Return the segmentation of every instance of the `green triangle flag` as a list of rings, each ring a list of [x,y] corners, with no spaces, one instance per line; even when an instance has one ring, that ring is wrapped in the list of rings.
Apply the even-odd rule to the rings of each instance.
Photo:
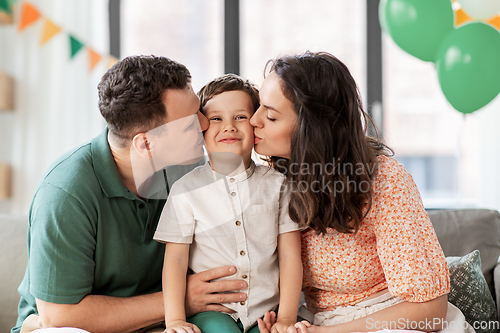
[[[81,50],[84,45],[79,41],[75,38],[73,36],[69,35],[70,38],[71,54],[70,58],[72,58]]]
[[[9,0],[0,0],[0,12],[5,12],[9,14],[12,14],[11,8],[11,4]]]

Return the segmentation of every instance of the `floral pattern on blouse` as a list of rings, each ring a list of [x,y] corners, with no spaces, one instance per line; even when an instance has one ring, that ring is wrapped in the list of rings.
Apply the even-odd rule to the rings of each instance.
[[[372,207],[356,234],[342,234],[329,227],[325,236],[317,236],[313,230],[308,230],[302,234],[302,258],[304,271],[303,288],[308,309],[314,312],[330,311],[339,306],[352,305],[387,287],[392,295],[400,297],[409,302],[424,302],[448,293],[450,287],[447,263],[431,222],[424,208],[417,188],[412,177],[399,162],[392,158],[379,155],[376,177],[372,183],[373,199]]]

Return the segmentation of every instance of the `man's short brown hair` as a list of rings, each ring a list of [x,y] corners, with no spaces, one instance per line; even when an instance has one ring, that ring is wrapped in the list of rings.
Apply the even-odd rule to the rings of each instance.
[[[186,89],[191,82],[191,76],[187,68],[183,65],[165,57],[149,55],[127,57],[117,63],[104,74],[98,86],[99,102],[99,109],[106,121],[110,132],[124,144],[136,134],[142,132],[146,132],[164,124],[166,112],[163,97],[166,89]]]

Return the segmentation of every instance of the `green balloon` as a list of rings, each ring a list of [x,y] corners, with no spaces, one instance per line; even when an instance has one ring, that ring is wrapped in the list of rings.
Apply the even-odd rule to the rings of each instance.
[[[379,5],[379,19],[380,23],[389,34],[398,46],[408,53],[424,61],[434,61],[438,49],[443,39],[449,32],[453,30],[454,20],[454,14],[450,0],[382,0]]]
[[[439,82],[442,90],[447,99],[455,109],[463,113],[471,113],[486,105],[497,96],[500,91],[500,33],[492,26],[478,22],[462,25],[453,31],[446,37],[438,50],[436,60],[436,66]]]
[[[379,5],[378,13],[379,21],[380,26],[382,31],[388,33],[387,24],[386,26],[385,12],[384,8],[385,8],[387,1],[388,0],[380,0]]]

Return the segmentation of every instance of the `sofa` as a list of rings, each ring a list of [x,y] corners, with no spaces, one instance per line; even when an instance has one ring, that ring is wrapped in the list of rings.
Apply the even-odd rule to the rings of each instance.
[[[28,222],[26,216],[0,215],[0,333],[8,333],[15,324],[17,319],[17,305],[19,302],[19,296],[17,289],[24,275],[27,261],[26,234]]]
[[[479,250],[481,270],[493,299],[497,305],[500,300],[500,265],[498,265],[498,259],[500,255],[500,215],[497,211],[484,209],[463,209],[461,210],[429,210],[428,214],[434,226],[445,255],[456,262],[459,258],[469,254],[474,250]],[[0,333],[8,333],[16,321],[19,296],[16,290],[23,277],[27,260],[26,241],[27,218],[23,216],[0,215]],[[480,288],[467,282],[465,285],[474,289]],[[495,318],[498,319],[498,309],[495,305]],[[454,263],[449,260],[450,272]],[[478,306],[472,300],[470,306]]]

